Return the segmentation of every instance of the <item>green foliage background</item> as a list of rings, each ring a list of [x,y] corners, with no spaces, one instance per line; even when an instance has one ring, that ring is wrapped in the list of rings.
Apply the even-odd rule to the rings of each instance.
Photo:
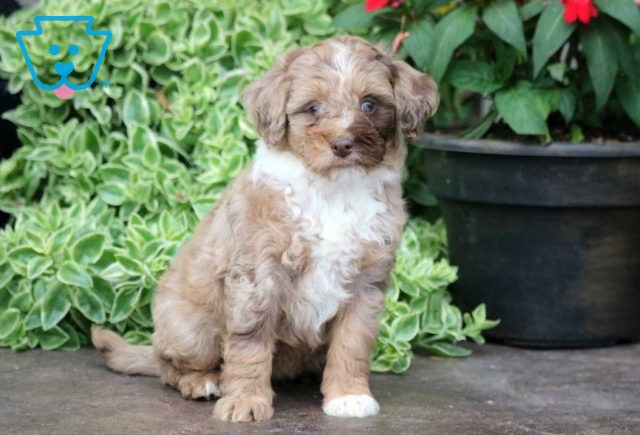
[[[0,163],[0,209],[12,215],[11,223],[0,232],[0,345],[17,350],[33,348],[73,350],[88,343],[90,323],[106,324],[121,333],[131,343],[147,343],[152,329],[151,304],[155,283],[199,220],[216,200],[222,190],[250,160],[256,135],[238,101],[242,87],[268,69],[274,56],[298,44],[306,44],[334,34],[327,2],[287,0],[269,2],[241,1],[196,1],[67,0],[46,2],[38,10],[24,11],[0,21],[0,75],[8,79],[11,92],[21,92],[22,104],[4,116],[15,123],[23,146],[10,158]],[[464,316],[452,303],[446,287],[456,279],[456,269],[447,262],[443,224],[414,219],[406,228],[374,356],[374,370],[401,372],[409,368],[413,345],[441,355],[462,356],[468,352],[453,344],[468,337],[482,343],[481,331],[495,324],[485,319],[483,306]],[[65,15],[72,9],[76,14],[96,17],[94,28],[111,30],[114,36],[98,78],[111,81],[108,90],[95,86],[64,101],[36,87],[30,77],[15,40],[16,30],[33,28],[33,15]],[[52,42],[67,41],[76,28],[52,27],[29,48],[34,66],[46,76],[47,48]],[[88,73],[92,55],[81,53],[75,62]]]
[[[335,27],[389,44],[401,32],[409,32],[398,53],[422,70],[427,70],[438,83],[441,95],[440,109],[432,121],[437,129],[466,137],[516,138],[524,142],[548,142],[554,140],[577,142],[617,139],[624,141],[636,136],[640,125],[640,42],[640,6],[630,0],[593,0],[600,13],[588,23],[566,23],[564,17],[565,7],[560,0],[485,0],[408,0],[399,5],[365,13],[360,0],[345,0],[333,11]]]

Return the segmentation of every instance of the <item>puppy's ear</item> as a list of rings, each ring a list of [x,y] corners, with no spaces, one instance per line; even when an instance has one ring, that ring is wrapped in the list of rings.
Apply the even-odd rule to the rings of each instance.
[[[290,63],[301,54],[302,49],[295,49],[277,58],[272,68],[267,73],[247,87],[243,95],[243,103],[250,115],[259,134],[269,146],[280,147],[286,146],[287,119],[285,109],[288,97],[290,84],[287,75],[287,69]]]
[[[399,122],[402,129],[405,135],[412,138],[421,132],[427,119],[433,115],[437,109],[439,104],[439,96],[437,86],[435,82],[428,74],[422,73],[414,69],[402,61],[393,61],[394,83],[394,90]]]

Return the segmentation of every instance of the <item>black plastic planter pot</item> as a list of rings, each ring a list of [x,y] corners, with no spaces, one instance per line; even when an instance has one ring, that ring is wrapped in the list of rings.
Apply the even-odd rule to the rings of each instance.
[[[430,188],[438,198],[447,228],[451,261],[459,267],[459,279],[454,288],[454,300],[464,309],[471,309],[481,302],[486,302],[488,317],[501,319],[501,324],[485,334],[490,338],[511,344],[536,347],[583,347],[605,345],[640,339],[640,144],[599,145],[591,144],[556,144],[546,147],[514,144],[508,142],[463,140],[433,135],[422,135],[417,144],[426,149],[425,166]]]
[[[5,120],[0,117],[0,136],[1,140],[0,147],[0,160],[7,158],[20,146],[16,132],[16,127],[9,121]],[[19,96],[9,94],[6,88],[8,83],[6,80],[0,80],[0,115],[18,105],[20,100]],[[19,9],[19,5],[14,0],[0,0],[0,15],[7,16]],[[0,229],[3,228],[8,220],[8,215],[0,211]]]
[[[0,79],[0,161],[10,157],[14,151],[20,147],[20,143],[17,136],[16,126],[9,121],[1,118],[1,116],[4,112],[15,108],[19,103],[20,99],[18,95],[10,95],[6,89],[7,82]],[[9,216],[1,211],[0,212],[0,230],[4,227],[8,220]]]
[[[0,117],[0,160],[7,158],[20,146],[16,131],[16,126],[9,121]],[[0,115],[7,111],[16,107],[20,101],[19,95],[12,95],[7,90],[8,81],[0,78]],[[7,16],[19,9],[19,5],[14,0],[2,0],[0,3],[0,16]]]

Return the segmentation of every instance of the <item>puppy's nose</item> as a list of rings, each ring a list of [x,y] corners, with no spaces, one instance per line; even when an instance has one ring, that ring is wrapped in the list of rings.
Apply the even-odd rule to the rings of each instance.
[[[350,154],[353,147],[353,143],[350,140],[342,138],[338,138],[330,141],[332,150],[334,154],[339,157],[344,158]]]

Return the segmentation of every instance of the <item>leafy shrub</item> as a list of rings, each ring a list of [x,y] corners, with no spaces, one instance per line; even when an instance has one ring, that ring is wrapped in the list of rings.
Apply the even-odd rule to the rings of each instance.
[[[156,282],[198,220],[206,213],[224,188],[250,160],[256,135],[238,102],[241,88],[268,69],[275,55],[295,45],[308,43],[333,33],[326,3],[291,0],[263,3],[246,0],[232,2],[95,0],[72,4],[76,14],[96,16],[94,28],[111,30],[114,36],[98,78],[110,81],[110,88],[85,90],[65,102],[34,86],[15,41],[15,30],[32,27],[32,15],[65,15],[72,1],[47,1],[39,10],[22,12],[0,22],[0,74],[8,78],[11,92],[21,91],[22,105],[4,116],[16,123],[23,146],[9,159],[0,163],[0,209],[12,214],[12,224],[0,232],[0,345],[19,350],[40,346],[45,349],[76,349],[87,342],[90,323],[108,324],[133,343],[147,343],[152,326],[150,305]],[[443,354],[460,355],[461,349],[445,345],[470,337],[480,342],[479,330],[491,326],[477,309],[472,318],[451,305],[446,286],[455,279],[455,271],[443,257],[444,239],[442,225],[416,221],[407,229],[376,353],[376,370],[404,371],[411,359],[410,342]],[[40,48],[31,46],[33,64],[46,75],[47,56],[44,48],[71,30],[55,26],[44,33]]]
[[[439,129],[460,132],[467,137],[531,135],[545,141],[555,139],[579,141],[601,137],[626,139],[640,128],[640,85],[637,78],[640,74],[640,7],[631,0],[500,0],[482,1],[446,0],[384,1],[368,0],[375,10],[366,14],[362,0],[340,10],[334,21],[337,27],[390,43],[397,37],[404,40],[398,55],[408,57],[418,68],[429,71],[440,86],[442,104],[434,122]],[[394,6],[380,8],[382,4]]]
[[[451,296],[446,287],[457,280],[457,268],[451,266],[446,258],[446,237],[444,225],[441,220],[434,224],[430,224],[420,219],[412,219],[406,227],[398,253],[385,308],[382,314],[380,334],[377,339],[372,369],[378,371],[390,371],[401,373],[408,369],[412,356],[411,347],[435,355],[460,357],[469,355],[470,350],[452,344],[469,338],[480,344],[484,342],[481,334],[483,330],[494,327],[498,322],[487,320],[484,305],[478,306],[471,314],[467,313],[463,315],[457,307],[451,304]]]

